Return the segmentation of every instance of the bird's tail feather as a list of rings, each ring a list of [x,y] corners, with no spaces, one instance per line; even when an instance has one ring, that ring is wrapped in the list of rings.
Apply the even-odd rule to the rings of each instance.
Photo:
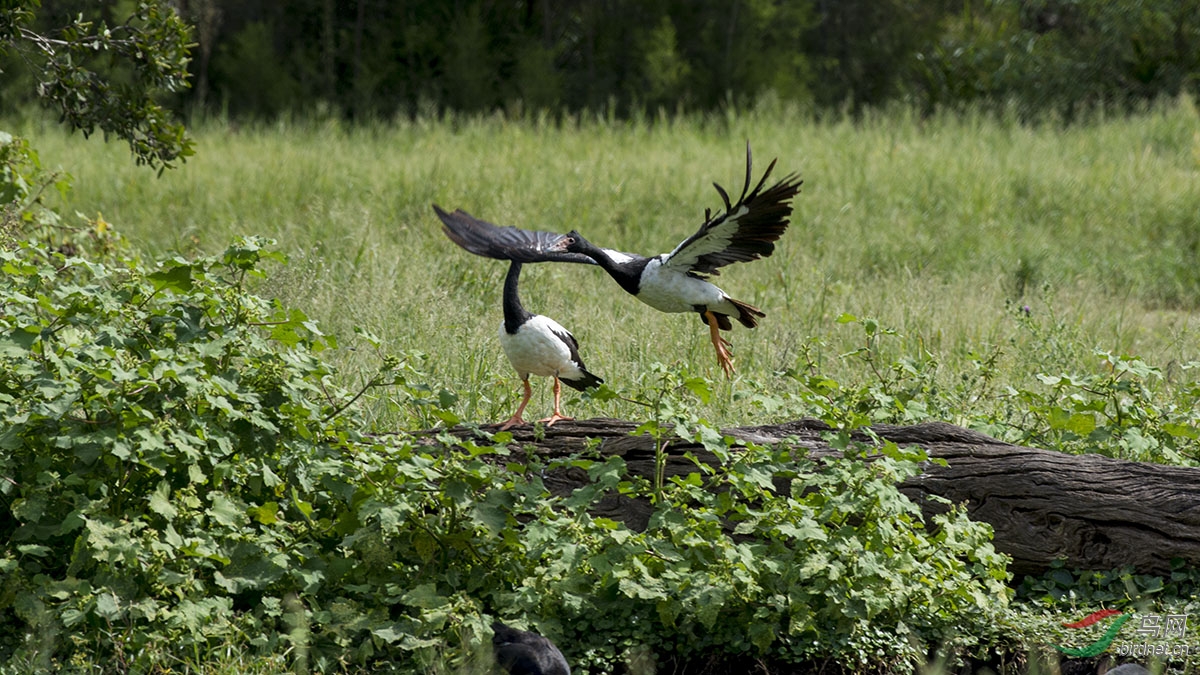
[[[560,381],[577,390],[582,391],[597,386],[603,382],[603,379],[591,373],[585,369],[581,368],[584,377],[577,379],[568,379],[560,376]]]
[[[753,306],[743,302],[730,298],[729,301],[738,309],[739,315],[736,317],[742,325],[748,328],[753,328],[757,326],[757,318],[766,316],[764,312]],[[725,329],[729,329],[725,326],[721,327]]]

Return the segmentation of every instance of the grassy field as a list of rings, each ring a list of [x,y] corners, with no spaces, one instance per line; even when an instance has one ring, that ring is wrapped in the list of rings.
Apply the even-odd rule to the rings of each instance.
[[[1200,359],[1200,114],[1187,100],[1130,118],[1100,119],[1079,126],[1030,125],[980,116],[920,118],[903,111],[863,119],[818,121],[785,111],[629,124],[590,118],[560,125],[486,118],[346,126],[333,122],[198,125],[196,157],[160,178],[133,164],[124,145],[66,136],[54,127],[28,122],[3,125],[32,139],[47,167],[66,166],[76,180],[66,210],[106,218],[146,251],[219,251],[237,234],[274,237],[292,262],[274,274],[263,291],[303,310],[343,340],[335,360],[351,383],[372,373],[379,356],[352,335],[356,325],[382,338],[386,352],[422,352],[430,385],[459,393],[456,414],[475,423],[502,419],[517,404],[519,386],[495,339],[505,264],[466,254],[443,236],[429,204],[462,208],[496,223],[562,231],[577,228],[598,244],[645,253],[665,252],[696,229],[706,208],[721,205],[710,183],[740,189],[746,139],[754,145],[756,176],[777,156],[777,173],[799,172],[805,180],[790,229],[770,259],[727,268],[717,280],[730,294],[763,308],[769,315],[754,332],[737,327],[731,335],[739,375],[699,411],[720,426],[767,422],[808,412],[786,402],[799,383],[782,373],[817,371],[849,386],[875,377],[861,359],[838,357],[865,344],[862,327],[835,321],[843,313],[872,318],[899,332],[876,345],[885,364],[915,358],[935,385],[962,390],[945,411],[950,421],[967,422],[995,401],[989,387],[962,389],[985,355],[994,357],[994,382],[1027,387],[1038,372],[1099,373],[1095,349],[1140,355],[1174,382],[1196,377],[1181,366]],[[721,382],[705,329],[694,316],[663,315],[622,294],[600,269],[567,265],[528,266],[522,280],[527,307],[553,317],[577,334],[587,364],[617,391],[634,394],[649,363],[667,362]],[[632,416],[637,410],[628,402],[571,401],[567,411],[578,416]],[[381,428],[412,423],[383,399],[374,405]],[[549,411],[549,386],[541,382],[530,412],[539,416]]]

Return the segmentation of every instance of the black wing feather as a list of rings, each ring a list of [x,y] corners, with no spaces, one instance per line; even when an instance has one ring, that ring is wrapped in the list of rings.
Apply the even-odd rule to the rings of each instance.
[[[721,185],[713,181],[713,185],[721,197],[726,207],[727,211],[732,209],[731,202],[728,194]],[[709,210],[706,208],[706,221],[709,217]]]
[[[746,171],[742,195],[744,197],[747,193],[751,181],[752,173],[752,155],[749,140],[747,140],[747,162]],[[768,169],[764,174],[764,179],[770,172],[774,165],[774,159]]]
[[[752,174],[752,154],[748,143],[747,148],[747,168],[743,192],[736,203],[730,204],[726,191],[714,183],[726,206],[726,212],[711,218],[706,209],[706,221],[697,232],[682,243],[670,254],[664,264],[686,265],[691,273],[717,275],[720,267],[736,262],[745,262],[772,255],[774,243],[787,229],[792,211],[791,199],[799,193],[802,182],[796,174],[790,174],[764,191],[763,187],[776,164],[776,160],[772,161],[755,187],[750,189]],[[729,239],[716,250],[703,250],[715,244],[709,237],[719,237]]]
[[[603,379],[588,371],[580,355],[578,342],[570,332],[559,332],[551,329],[554,335],[568,346],[570,358],[580,369],[585,375],[579,379],[559,378],[562,382],[575,389],[581,391],[594,387],[604,382]]]
[[[443,231],[448,237],[462,248],[474,254],[491,258],[529,263],[542,262],[570,262],[596,265],[593,259],[583,254],[566,251],[569,238],[565,235],[550,232],[526,230],[510,226],[501,227],[474,217],[460,209],[448,213],[436,205],[432,206],[443,224]]]

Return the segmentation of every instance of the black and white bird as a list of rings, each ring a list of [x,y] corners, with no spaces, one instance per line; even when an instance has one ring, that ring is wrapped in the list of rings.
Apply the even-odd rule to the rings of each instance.
[[[598,247],[573,230],[566,235],[492,225],[458,209],[451,215],[437,208],[448,236],[462,247],[479,255],[531,262],[554,261],[598,264],[626,291],[653,308],[670,313],[696,312],[708,327],[719,364],[727,376],[732,376],[733,366],[728,342],[719,331],[732,329],[731,318],[752,329],[766,313],[756,307],[733,298],[707,279],[719,274],[719,267],[769,256],[787,228],[792,211],[791,199],[799,193],[802,181],[792,173],[770,187],[762,189],[776,164],[773,160],[757,184],[751,190],[752,154],[748,143],[745,182],[742,194],[735,203],[718,183],[713,183],[725,206],[725,212],[714,216],[708,208],[699,230],[668,253],[650,257]]]
[[[604,381],[587,370],[579,354],[578,344],[573,335],[554,320],[542,315],[532,314],[521,304],[518,292],[518,282],[522,266],[521,261],[513,260],[506,276],[503,293],[504,320],[500,328],[500,342],[504,352],[523,383],[523,398],[516,412],[499,427],[502,431],[524,422],[522,415],[533,394],[528,376],[533,375],[553,378],[553,414],[539,421],[551,426],[557,421],[574,419],[561,414],[561,382],[581,391],[600,385]]]
[[[559,649],[548,639],[534,632],[515,629],[497,621],[492,626],[494,632],[493,641],[493,651],[498,665],[511,675],[570,675],[569,665]]]
[[[522,263],[554,260],[595,264],[588,256],[560,251],[565,246],[564,236],[491,226],[484,237],[479,238],[480,231],[460,226],[464,223],[481,222],[460,211],[450,214],[433,204],[434,211],[444,223],[443,230],[449,238],[468,251],[482,256],[511,261],[504,285],[503,298],[504,321],[500,328],[500,341],[504,352],[523,382],[523,399],[516,413],[499,427],[502,431],[524,422],[522,416],[533,392],[528,379],[531,375],[553,377],[554,408],[552,416],[539,420],[549,426],[558,421],[573,419],[564,416],[561,411],[561,381],[580,391],[602,384],[602,379],[588,371],[579,354],[578,342],[568,330],[549,317],[530,313],[521,303],[518,288]]]

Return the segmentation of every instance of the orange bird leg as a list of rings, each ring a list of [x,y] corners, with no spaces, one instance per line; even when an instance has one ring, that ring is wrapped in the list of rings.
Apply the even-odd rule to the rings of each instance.
[[[527,377],[523,380],[524,392],[523,399],[516,412],[508,420],[501,424],[499,430],[504,431],[518,424],[524,424],[522,414],[531,398],[532,392],[531,386]]]
[[[711,311],[705,311],[704,316],[710,328],[711,339],[717,355],[718,362],[725,374],[726,378],[731,378],[734,371],[731,355],[728,350],[730,343],[720,335],[719,328],[719,324],[716,315]]]
[[[561,391],[561,385],[558,377],[554,375],[553,387],[554,405],[553,414],[549,417],[539,421],[545,423],[547,427],[551,426],[558,421],[569,421],[575,418],[563,416],[560,411]]]

